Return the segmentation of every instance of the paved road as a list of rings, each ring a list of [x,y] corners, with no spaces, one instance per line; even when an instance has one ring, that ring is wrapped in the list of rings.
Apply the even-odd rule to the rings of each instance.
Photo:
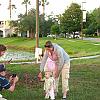
[[[89,40],[93,41],[100,42],[100,38],[83,38],[83,40]]]

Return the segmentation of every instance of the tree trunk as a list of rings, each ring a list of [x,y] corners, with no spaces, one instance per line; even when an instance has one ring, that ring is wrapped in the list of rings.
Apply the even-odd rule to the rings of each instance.
[[[100,36],[100,29],[97,29],[97,36]]]
[[[33,39],[34,37],[34,33],[32,29],[31,30],[29,34],[29,37]]]
[[[66,33],[64,33],[65,35],[65,39],[66,37]]]

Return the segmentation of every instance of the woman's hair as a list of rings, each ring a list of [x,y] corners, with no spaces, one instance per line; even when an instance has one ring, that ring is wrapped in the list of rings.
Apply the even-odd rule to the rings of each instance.
[[[49,48],[53,47],[52,42],[51,41],[47,41],[44,46]]]
[[[7,50],[6,46],[5,46],[2,44],[0,44],[0,51],[6,51]]]

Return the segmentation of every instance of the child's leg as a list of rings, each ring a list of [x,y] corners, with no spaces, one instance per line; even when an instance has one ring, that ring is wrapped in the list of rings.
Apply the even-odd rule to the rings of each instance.
[[[49,93],[46,93],[45,98],[46,99],[50,98],[49,97]]]
[[[49,92],[49,93],[51,100],[54,100],[55,98],[54,92],[54,88],[52,87],[50,91]]]

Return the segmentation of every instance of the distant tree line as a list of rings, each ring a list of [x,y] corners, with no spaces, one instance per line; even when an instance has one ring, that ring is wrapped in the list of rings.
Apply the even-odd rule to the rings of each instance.
[[[100,7],[95,9],[91,12],[87,12],[86,15],[86,22],[83,23],[83,29],[81,31],[82,18],[82,12],[81,7],[80,5],[76,3],[72,3],[68,8],[66,8],[65,12],[63,14],[59,15],[58,14],[55,18],[53,15],[46,16],[46,20],[44,17],[44,14],[39,14],[39,36],[47,36],[49,34],[53,34],[57,35],[61,33],[64,34],[69,33],[69,34],[73,33],[74,34],[76,32],[80,32],[82,31],[83,34],[89,36],[93,36],[94,34],[98,34],[98,32],[100,36]],[[30,38],[34,38],[35,37],[36,25],[36,10],[34,9],[29,9],[31,10],[27,11],[27,6],[25,5],[26,7],[26,13],[24,14],[20,14],[18,17],[19,19],[15,21],[11,21],[10,24],[11,27],[14,27],[15,31],[15,33],[29,31],[29,36]],[[25,3],[25,2],[30,3],[29,0],[27,0],[22,4],[26,4]]]

